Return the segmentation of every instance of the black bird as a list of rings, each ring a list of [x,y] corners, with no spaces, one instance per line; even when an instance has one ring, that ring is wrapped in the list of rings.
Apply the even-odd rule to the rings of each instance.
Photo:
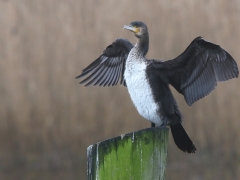
[[[205,41],[201,36],[194,39],[184,52],[174,59],[166,61],[154,60],[149,60],[145,58],[149,47],[149,38],[147,26],[142,21],[136,21],[126,25],[123,28],[129,30],[137,37],[137,42],[134,47],[127,39],[117,39],[103,51],[103,54],[83,70],[81,74],[75,78],[87,77],[79,83],[81,84],[99,86],[115,86],[120,80],[120,84],[126,86],[133,102],[140,115],[158,126],[170,126],[173,138],[178,148],[187,153],[194,153],[196,148],[182,126],[182,117],[177,105],[176,101],[171,92],[169,84],[173,86],[176,90],[184,96],[187,103],[190,107],[195,102],[209,94],[216,87],[217,82],[226,81],[233,78],[237,78],[239,73],[237,65],[232,56],[218,45]]]

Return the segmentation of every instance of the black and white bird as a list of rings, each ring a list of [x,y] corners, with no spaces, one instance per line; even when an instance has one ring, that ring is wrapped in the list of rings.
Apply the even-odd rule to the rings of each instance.
[[[83,70],[81,74],[75,78],[87,77],[79,83],[81,84],[99,86],[113,86],[119,83],[127,87],[130,96],[139,114],[157,126],[170,126],[173,138],[178,148],[187,153],[194,153],[196,148],[182,126],[182,117],[177,105],[176,101],[171,92],[169,84],[173,86],[177,91],[183,95],[189,107],[195,102],[208,95],[216,86],[218,82],[226,81],[233,78],[237,78],[239,73],[237,65],[232,56],[218,45],[205,41],[201,36],[194,39],[184,52],[174,59],[166,61],[155,60],[153,59],[149,60],[145,58],[149,47],[149,36],[147,27],[142,21],[136,21],[126,25],[123,28],[129,30],[137,37],[137,42],[134,47],[127,39],[117,39],[103,51],[103,54]]]

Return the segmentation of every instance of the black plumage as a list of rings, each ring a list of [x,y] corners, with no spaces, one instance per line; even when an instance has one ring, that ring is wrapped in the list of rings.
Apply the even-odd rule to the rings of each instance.
[[[126,65],[126,61],[138,61],[146,64],[146,78],[152,92],[154,101],[159,107],[157,111],[162,126],[169,125],[171,129],[174,140],[177,146],[183,151],[189,153],[194,153],[196,149],[190,138],[189,138],[182,125],[182,117],[169,87],[169,84],[173,86],[176,90],[184,96],[187,103],[190,107],[195,102],[209,94],[216,86],[218,82],[226,81],[233,78],[237,78],[239,73],[237,65],[232,56],[218,45],[205,41],[202,37],[198,37],[193,40],[184,52],[174,59],[166,61],[152,60],[148,60],[143,57],[148,53],[149,41],[149,37],[147,27],[145,24],[139,21],[136,21],[125,27],[124,28],[133,32],[138,39],[137,43],[134,47],[127,39],[117,39],[105,49],[102,55],[82,71],[82,73],[76,78],[81,78],[85,76],[87,77],[79,83],[81,84],[99,86],[113,86],[120,82],[120,84],[127,86],[125,75],[124,76],[125,70],[131,68]],[[152,127],[156,125],[152,121]],[[140,97],[145,94],[139,94]]]
[[[124,86],[124,77],[123,77],[125,66],[125,62],[128,56],[128,54],[133,47],[133,46],[128,40],[120,38],[121,39],[117,39],[103,51],[103,54],[97,59],[84,69],[82,71],[81,75],[80,75],[75,78],[80,78],[89,74],[90,74],[87,78],[80,82],[80,84],[82,84],[86,83],[85,87],[86,86],[92,85],[97,86],[112,86],[116,85],[119,81],[120,79],[120,84]]]
[[[191,43],[183,53],[174,59],[169,61],[161,62],[154,60],[150,62],[149,68],[156,72],[165,82],[171,84],[179,93],[183,94],[188,105],[192,105],[193,103],[209,94],[216,87],[217,83],[238,77],[238,73],[239,74],[237,65],[235,61],[229,53],[224,50],[218,45],[206,41],[201,37],[196,37]]]

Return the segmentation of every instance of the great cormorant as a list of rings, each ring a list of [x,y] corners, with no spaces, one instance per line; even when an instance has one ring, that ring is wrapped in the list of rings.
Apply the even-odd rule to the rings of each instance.
[[[173,138],[178,148],[187,153],[194,153],[196,149],[193,143],[188,136],[182,125],[182,116],[179,110],[176,102],[169,87],[170,83],[177,91],[183,95],[188,105],[191,106],[193,103],[206,96],[215,88],[218,82],[225,81],[233,78],[237,78],[239,73],[237,65],[232,56],[218,45],[205,41],[201,36],[194,39],[184,52],[174,59],[166,61],[154,60],[149,60],[145,58],[149,47],[149,38],[147,26],[142,21],[136,21],[126,25],[123,28],[129,30],[137,37],[137,42],[134,47],[127,39],[117,39],[103,51],[103,54],[83,70],[81,74],[76,79],[88,75],[85,79],[80,82],[86,86],[92,85],[97,86],[115,86],[120,80],[120,84],[126,86],[133,102],[140,115],[158,126],[170,126]]]

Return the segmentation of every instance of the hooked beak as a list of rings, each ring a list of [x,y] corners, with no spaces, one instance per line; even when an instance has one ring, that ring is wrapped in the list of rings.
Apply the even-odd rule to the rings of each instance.
[[[134,27],[130,25],[124,25],[123,28],[124,29],[130,30],[132,32],[137,33],[138,32],[138,28]]]

